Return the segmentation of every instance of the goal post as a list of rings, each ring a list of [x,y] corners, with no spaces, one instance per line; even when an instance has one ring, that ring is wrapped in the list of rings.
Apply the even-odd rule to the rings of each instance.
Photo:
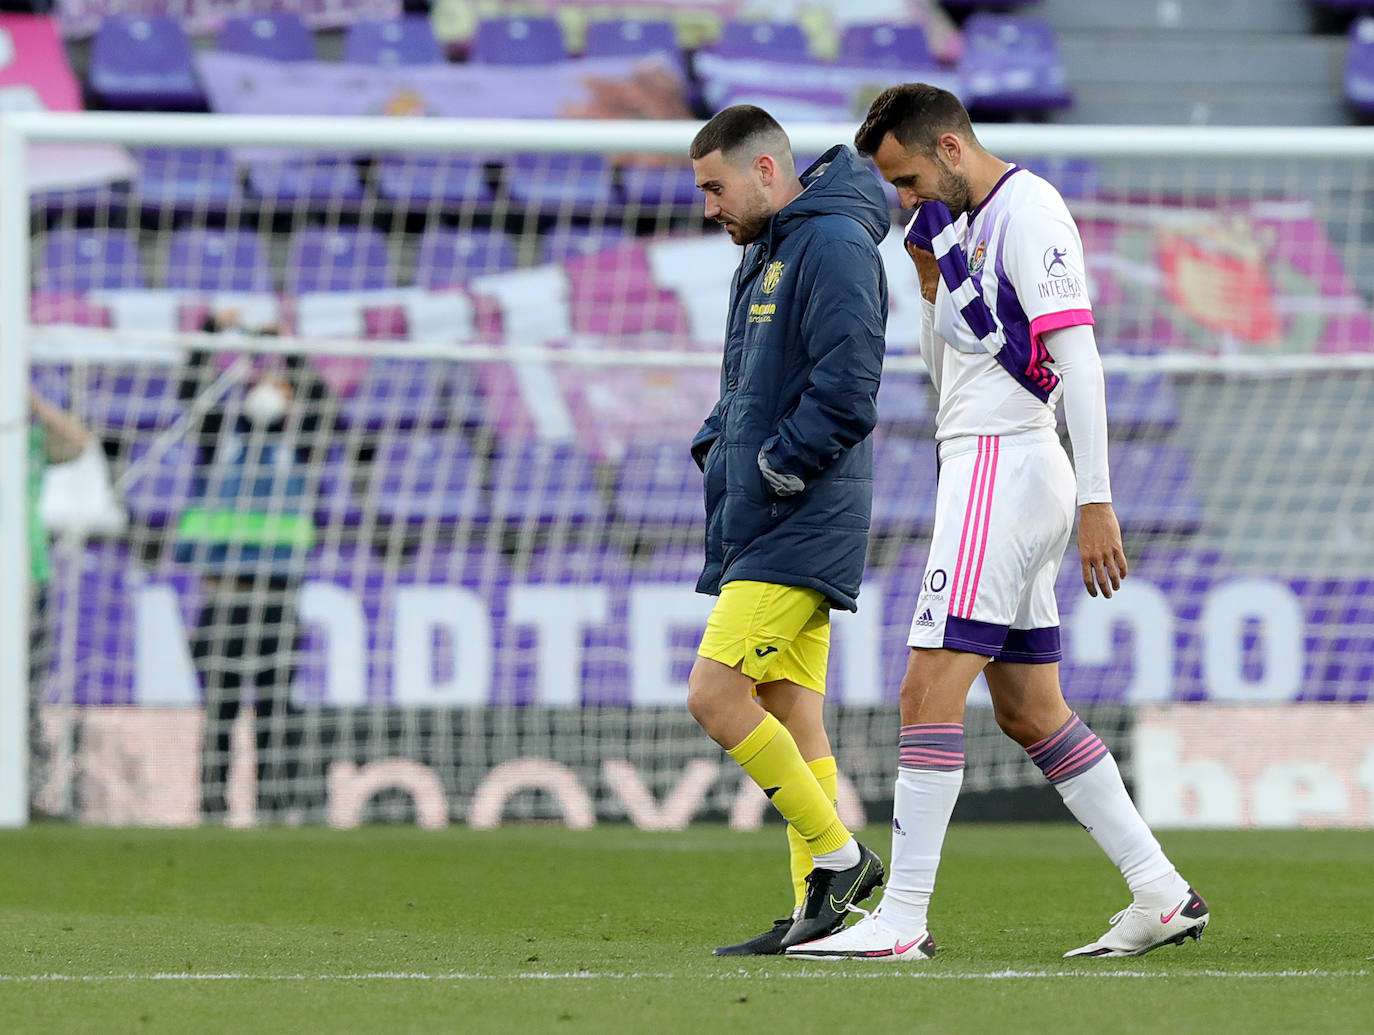
[[[41,811],[101,823],[414,821],[488,826],[510,817],[671,827],[705,815],[749,826],[766,811],[684,713],[684,681],[707,602],[692,592],[701,550],[700,486],[684,445],[714,399],[728,282],[739,251],[708,225],[682,173],[696,123],[9,113],[0,116],[0,558],[13,591],[0,595],[0,825],[23,825],[37,794]],[[979,126],[983,144],[1059,184],[1083,232],[1113,428],[1113,476],[1134,575],[1112,604],[1087,600],[1071,550],[1060,581],[1067,695],[1132,770],[1133,745],[1185,773],[1170,723],[1222,703],[1274,708],[1367,702],[1374,641],[1368,586],[1374,578],[1374,460],[1360,419],[1374,403],[1374,230],[1366,202],[1374,143],[1362,129]],[[858,615],[837,616],[831,715],[847,817],[877,819],[890,796],[903,646],[933,517],[933,407],[916,346],[915,278],[895,230],[882,249],[894,299],[877,440],[873,541]],[[30,382],[94,426],[129,515],[126,529],[57,540],[43,610],[52,626],[51,656],[31,666],[27,483]],[[32,148],[95,144],[131,149],[141,175],[111,185],[28,191]],[[1000,733],[976,687],[968,717],[969,795],[1037,788],[1038,772]],[[801,164],[854,135],[851,125],[787,125]],[[46,759],[40,787],[28,787],[32,699]],[[244,326],[209,329],[227,311]]]

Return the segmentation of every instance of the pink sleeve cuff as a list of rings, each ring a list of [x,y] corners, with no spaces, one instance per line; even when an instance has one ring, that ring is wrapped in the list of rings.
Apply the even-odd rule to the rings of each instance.
[[[1038,316],[1031,321],[1030,328],[1032,341],[1040,343],[1044,334],[1067,327],[1082,325],[1091,326],[1095,323],[1091,309],[1070,309]]]

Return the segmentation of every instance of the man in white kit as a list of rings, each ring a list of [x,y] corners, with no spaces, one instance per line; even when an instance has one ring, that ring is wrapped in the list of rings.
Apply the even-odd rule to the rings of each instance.
[[[872,104],[855,144],[896,188],[903,206],[916,208],[905,239],[920,274],[923,298],[922,353],[939,396],[937,431],[940,462],[935,529],[908,642],[912,649],[902,685],[899,773],[895,791],[891,869],[885,897],[873,915],[834,935],[787,949],[787,955],[813,958],[930,959],[936,950],[926,919],[944,837],[963,778],[963,711],[969,687],[982,670],[1001,730],[1021,744],[1125,878],[1134,898],[1098,940],[1064,955],[1098,957],[1132,956],[1200,936],[1210,919],[1207,905],[1175,869],[1138,813],[1106,745],[1068,708],[1059,683],[1060,635],[1054,584],[1079,507],[1078,543],[1084,584],[1089,595],[1110,597],[1128,570],[1111,501],[1104,382],[1087,291],[1081,239],[1061,195],[1046,181],[985,151],[977,141],[966,111],[954,95],[923,83],[886,89]],[[1058,439],[1054,406],[1062,396],[1074,457],[1072,466]]]

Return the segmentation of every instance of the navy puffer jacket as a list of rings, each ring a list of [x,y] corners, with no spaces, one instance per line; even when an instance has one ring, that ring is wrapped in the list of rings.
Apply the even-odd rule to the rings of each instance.
[[[773,216],[760,238],[746,248],[733,282],[719,401],[692,443],[692,453],[704,470],[707,519],[705,567],[696,589],[714,595],[729,581],[750,580],[816,588],[835,606],[854,611],[865,561],[870,517],[873,460],[871,436],[884,351],[888,300],[885,274],[877,248],[890,226],[888,205],[877,180],[852,149],[839,144],[802,174],[803,192]],[[757,464],[761,448],[772,470],[799,477],[806,485],[801,493],[781,499],[770,492]]]

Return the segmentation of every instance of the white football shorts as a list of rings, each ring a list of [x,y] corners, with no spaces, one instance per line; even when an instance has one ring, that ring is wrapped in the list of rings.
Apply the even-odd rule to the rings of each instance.
[[[1047,663],[1062,659],[1055,582],[1071,533],[1077,496],[1075,476],[1066,453],[1053,429],[1039,429],[1014,435],[961,437],[941,442],[934,534],[908,642],[911,647],[961,650],[1008,662]]]

